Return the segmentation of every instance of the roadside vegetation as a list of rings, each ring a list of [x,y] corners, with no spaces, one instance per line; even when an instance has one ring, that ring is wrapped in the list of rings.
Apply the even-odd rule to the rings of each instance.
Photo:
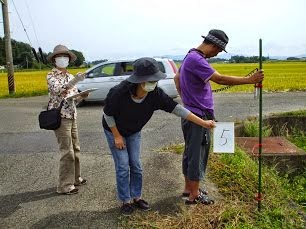
[[[261,211],[259,212],[257,202],[255,198],[258,188],[258,162],[252,158],[237,146],[234,154],[210,154],[208,179],[217,185],[219,193],[222,197],[214,205],[208,206],[196,206],[193,208],[186,207],[183,202],[177,204],[179,210],[174,214],[160,214],[159,212],[139,213],[128,219],[123,219],[121,226],[124,228],[229,228],[233,229],[240,228],[264,228],[268,229],[273,228],[305,228],[306,214],[306,170],[301,174],[293,177],[289,174],[281,175],[274,168],[263,166],[262,173],[262,187],[263,199],[261,203]],[[306,141],[298,139],[305,137],[304,133],[298,130],[284,137],[286,137],[302,148],[306,146]],[[254,120],[249,120],[244,123],[249,136],[258,136],[258,121]],[[182,154],[184,145],[182,143],[177,145],[170,145],[160,150]],[[296,115],[300,117],[306,117],[306,110],[302,111],[290,112],[290,115]],[[264,133],[265,136],[269,136],[271,128],[266,125]],[[288,113],[279,115],[288,115]]]
[[[289,141],[290,141],[296,145],[298,147],[302,149],[306,152],[306,137],[305,132],[297,128],[296,128],[292,130],[292,133],[288,134],[287,131],[281,131],[284,132],[280,135],[283,135],[287,137]],[[279,117],[302,117],[306,118],[306,110],[297,110],[299,111],[286,112],[278,114],[275,114]]]
[[[306,66],[305,62],[269,62],[265,63],[264,62],[265,78],[263,85],[263,89],[265,92],[304,91],[306,90]],[[8,95],[8,87],[7,72],[0,73],[0,98],[13,97],[31,96],[47,94],[47,90],[46,75],[49,70],[40,70],[42,71],[15,72],[15,79],[16,91],[15,95]],[[219,72],[226,75],[233,75],[244,76],[259,66],[258,64],[248,63],[235,64],[229,63],[213,63],[213,67]],[[235,86],[223,92],[253,92],[255,88],[251,85],[241,85],[239,86]],[[74,74],[80,71],[84,71],[87,69],[69,69],[70,73]],[[212,83],[213,90],[223,87]]]

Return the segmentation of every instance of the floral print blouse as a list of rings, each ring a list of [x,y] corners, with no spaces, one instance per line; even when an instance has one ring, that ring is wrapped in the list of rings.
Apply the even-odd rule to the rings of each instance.
[[[65,97],[77,94],[78,92],[77,88],[74,86],[73,88],[69,89],[68,90],[67,84],[74,76],[71,74],[67,72],[66,74],[56,68],[53,68],[52,71],[47,74],[48,89],[49,93],[49,98],[48,109],[57,108],[60,104],[63,99],[64,99],[64,102],[61,111],[61,116],[62,118],[71,119],[76,119],[77,115],[76,107],[74,101],[74,99],[70,99],[66,100]]]

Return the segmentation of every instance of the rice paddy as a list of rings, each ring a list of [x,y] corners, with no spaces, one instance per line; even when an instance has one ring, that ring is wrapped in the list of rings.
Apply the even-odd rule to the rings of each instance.
[[[306,62],[269,62],[267,63],[263,63],[263,68],[265,72],[265,78],[263,84],[263,92],[275,92],[298,91],[306,91]],[[16,91],[14,95],[9,95],[7,73],[0,73],[0,98],[11,97],[33,96],[47,94],[47,86],[46,77],[48,70],[43,70],[39,71],[29,71],[15,72],[14,78]],[[246,63],[242,64],[222,63],[216,63],[211,65],[221,74],[225,75],[244,76],[259,66],[255,64]],[[238,85],[222,92],[253,92],[254,89],[253,85]],[[85,69],[69,69],[69,72],[73,74],[87,70]],[[212,82],[213,89],[223,88],[223,85],[218,85]]]

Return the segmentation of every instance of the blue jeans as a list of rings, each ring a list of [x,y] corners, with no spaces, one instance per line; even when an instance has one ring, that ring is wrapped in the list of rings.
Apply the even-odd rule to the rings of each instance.
[[[112,154],[114,160],[116,173],[116,178],[118,198],[123,202],[127,202],[133,199],[141,197],[142,189],[142,169],[140,159],[141,133],[142,132],[138,132],[130,136],[124,138],[126,148],[120,150],[115,147],[114,138],[113,134],[109,131],[104,129],[104,132],[109,145],[110,150]]]

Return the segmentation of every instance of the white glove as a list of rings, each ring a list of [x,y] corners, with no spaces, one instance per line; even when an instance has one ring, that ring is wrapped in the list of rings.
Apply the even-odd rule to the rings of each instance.
[[[70,88],[74,87],[77,83],[85,79],[85,74],[83,73],[77,73],[74,78],[67,83],[67,87]]]

